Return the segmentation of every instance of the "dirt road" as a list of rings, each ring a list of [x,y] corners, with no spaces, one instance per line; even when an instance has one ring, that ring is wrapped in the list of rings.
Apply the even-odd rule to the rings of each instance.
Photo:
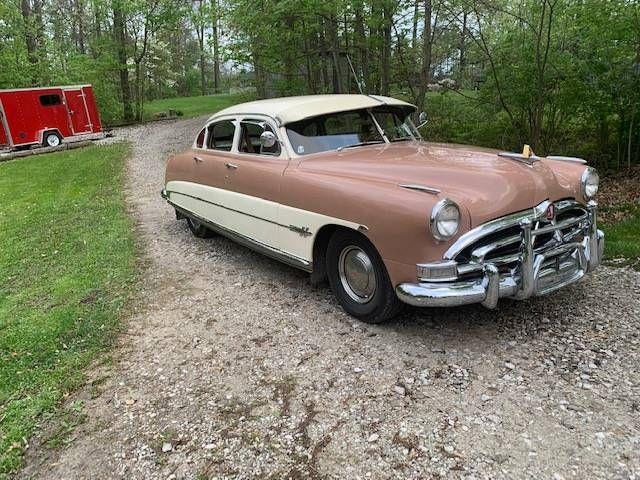
[[[342,312],[326,287],[312,288],[306,275],[218,237],[208,240],[195,239],[160,197],[166,156],[190,143],[203,118],[131,128],[117,132],[135,144],[129,167],[127,195],[140,237],[145,267],[135,306],[112,360],[97,367],[88,386],[72,401],[82,400],[86,421],[76,428],[68,445],[52,450],[33,442],[21,478],[76,479],[334,478],[338,479],[427,478],[638,478],[640,471],[640,275],[630,270],[603,268],[585,282],[549,297],[523,302],[503,302],[495,313],[476,307],[446,310],[411,310],[396,321],[379,326],[362,325]]]

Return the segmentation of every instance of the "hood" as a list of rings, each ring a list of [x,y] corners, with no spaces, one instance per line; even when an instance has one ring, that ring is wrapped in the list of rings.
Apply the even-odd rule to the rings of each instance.
[[[472,227],[495,218],[532,207],[547,199],[556,200],[574,195],[574,191],[561,185],[546,161],[542,160],[531,165],[508,158],[499,157],[496,150],[468,146],[422,142],[400,142],[391,144],[366,146],[304,157],[299,168],[305,171],[396,184],[418,184],[439,189],[439,198],[450,198],[469,211]],[[426,193],[412,191],[417,195],[426,195]]]

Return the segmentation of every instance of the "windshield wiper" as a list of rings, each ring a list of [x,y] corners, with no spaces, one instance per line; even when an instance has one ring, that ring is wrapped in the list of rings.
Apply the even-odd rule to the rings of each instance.
[[[384,141],[382,140],[376,140],[374,141],[370,141],[357,143],[338,147],[336,151],[340,151],[346,148],[350,148],[369,145],[376,144],[384,143]]]
[[[410,140],[409,141],[414,139],[415,138],[408,136],[404,136],[406,137],[400,137],[392,139],[390,139],[391,142],[404,141]]]

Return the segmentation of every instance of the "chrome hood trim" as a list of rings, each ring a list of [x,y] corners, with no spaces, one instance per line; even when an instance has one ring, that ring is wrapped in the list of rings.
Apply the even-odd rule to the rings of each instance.
[[[535,155],[528,156],[524,154],[520,153],[505,152],[501,152],[497,154],[500,158],[501,157],[510,159],[515,160],[528,165],[533,165],[536,161],[540,161],[542,158]]]
[[[422,185],[418,184],[399,184],[398,186],[402,188],[419,191],[432,194],[437,195],[441,192],[441,190],[436,188]]]
[[[547,156],[546,158],[550,160],[561,161],[577,163],[582,164],[587,164],[587,161],[581,158],[576,157],[564,156]]]

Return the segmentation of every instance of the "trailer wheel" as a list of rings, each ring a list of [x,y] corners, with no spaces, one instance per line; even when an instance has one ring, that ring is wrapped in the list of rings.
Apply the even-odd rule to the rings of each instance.
[[[49,131],[51,132],[46,132],[43,136],[43,146],[46,147],[52,147],[59,146],[61,142],[62,138],[61,137],[58,133],[54,131]]]

